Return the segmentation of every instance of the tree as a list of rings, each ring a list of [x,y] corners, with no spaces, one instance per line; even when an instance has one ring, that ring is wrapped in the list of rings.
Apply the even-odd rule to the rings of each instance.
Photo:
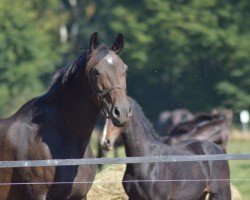
[[[48,74],[55,70],[56,65],[58,62],[58,51],[56,47],[57,42],[51,33],[54,29],[58,30],[57,24],[53,23],[54,15],[53,17],[49,8],[35,7],[43,1],[14,1],[14,5],[6,0],[2,0],[0,3],[0,53],[0,93],[1,97],[0,106],[0,114],[5,115],[16,110],[19,106],[29,99],[40,94],[48,83],[47,78]],[[48,6],[53,4],[51,0]],[[51,26],[55,24],[55,28]]]
[[[121,56],[129,66],[128,79],[128,93],[139,102],[150,118],[155,119],[160,111],[166,109],[170,110],[181,107],[185,107],[194,111],[209,110],[215,107],[233,108],[237,112],[242,109],[250,109],[249,89],[250,61],[249,55],[250,49],[250,28],[249,15],[250,3],[245,0],[234,1],[222,0],[179,0],[175,1],[155,0],[122,0],[118,2],[114,0],[102,0],[98,1],[82,0],[58,0],[46,1],[36,0],[23,3],[16,1],[16,7],[11,6],[7,0],[2,0],[0,8],[0,18],[2,22],[0,26],[0,48],[1,52],[0,59],[0,113],[4,113],[17,104],[18,106],[32,96],[39,94],[50,83],[50,79],[56,67],[64,65],[77,56],[88,47],[89,36],[97,30],[100,34],[101,40],[111,44],[118,31],[125,35],[125,48]],[[58,33],[59,27],[65,34],[64,39],[60,38]],[[60,54],[64,56],[59,59]]]
[[[241,106],[248,107],[250,102],[248,95],[249,71],[247,67],[250,63],[247,55],[250,50],[249,41],[249,22],[245,19],[249,18],[249,4],[246,0],[238,1],[230,1],[208,0],[202,1],[196,0],[176,1],[154,0],[142,0],[135,3],[132,1],[119,1],[119,3],[113,3],[109,25],[113,31],[125,33],[126,39],[126,51],[124,57],[128,64],[132,74],[128,81],[130,94],[138,100],[150,115],[154,119],[162,109],[173,109],[179,107],[186,107],[194,111],[209,110],[215,107],[226,107],[238,110]],[[233,101],[227,101],[234,96]]]

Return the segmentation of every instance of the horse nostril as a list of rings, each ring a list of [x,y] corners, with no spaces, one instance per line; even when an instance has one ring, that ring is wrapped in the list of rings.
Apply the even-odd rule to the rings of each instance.
[[[129,111],[128,116],[131,117],[132,115],[132,110],[130,106],[129,107]]]
[[[114,113],[116,117],[117,115],[118,119],[120,117],[120,113],[117,106],[116,108],[115,106]]]

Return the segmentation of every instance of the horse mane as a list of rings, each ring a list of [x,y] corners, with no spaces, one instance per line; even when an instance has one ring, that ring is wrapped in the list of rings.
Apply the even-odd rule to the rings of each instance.
[[[181,123],[177,125],[171,129],[168,135],[173,136],[178,136],[184,134],[193,130],[197,128],[201,128],[203,127],[212,125],[220,123],[220,124],[225,122],[226,121],[226,117],[222,114],[211,114],[201,113],[203,114],[198,114],[194,119],[186,122]]]
[[[129,103],[131,104],[131,108],[132,108],[133,115],[136,115],[136,117],[139,121],[140,119],[141,125],[142,125],[144,130],[147,130],[148,133],[153,136],[153,138],[158,140],[158,138],[157,133],[153,127],[153,125],[145,115],[140,105],[132,98],[128,96]]]
[[[63,85],[63,84],[73,78],[76,73],[80,71],[79,69],[85,67],[87,62],[87,52],[85,52],[77,58],[71,65],[67,66],[64,67],[58,70],[55,74],[53,78],[53,83],[52,85],[59,83]]]

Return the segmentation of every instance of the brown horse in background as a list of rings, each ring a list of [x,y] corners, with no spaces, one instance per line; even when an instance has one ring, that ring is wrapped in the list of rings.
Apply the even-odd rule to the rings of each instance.
[[[12,116],[6,119],[0,120],[0,161],[23,160],[71,159],[90,158],[94,156],[89,145],[90,137],[100,112],[109,117],[116,126],[122,126],[126,124],[131,114],[131,108],[127,99],[126,92],[126,71],[127,67],[118,55],[123,47],[123,36],[119,34],[111,49],[104,45],[99,45],[97,33],[94,33],[91,38],[89,50],[81,55],[71,66],[63,68],[56,73],[54,82],[49,91],[43,96],[32,99],[24,105]],[[86,199],[86,195],[92,184],[85,184],[73,183],[84,181],[93,182],[96,170],[96,165],[85,165],[83,166],[34,167],[18,168],[0,168],[0,183],[26,183],[26,185],[12,185],[0,186],[0,200],[64,200],[68,199],[75,200],[79,200]],[[68,182],[71,184],[51,184],[51,182]],[[44,184],[31,184],[33,183],[46,183]]]
[[[170,145],[177,144],[184,140],[193,139],[208,140],[217,144],[225,148],[226,148],[228,141],[230,125],[227,118],[226,117],[223,113],[218,113],[220,114],[201,114],[197,115],[194,119],[177,125],[169,132],[167,136],[161,137],[162,142],[163,142]]]
[[[164,111],[160,113],[156,123],[156,128],[158,132],[161,136],[165,136],[172,128],[181,123],[189,121],[193,119],[194,117],[193,113],[186,109],[175,109],[177,110],[169,111]]]
[[[205,199],[208,193],[209,195],[209,199],[216,199],[229,200],[231,199],[229,166],[227,161],[197,161],[193,162],[147,163],[127,164],[123,180],[123,186],[130,200],[143,200],[147,199],[154,200],[167,199],[184,200],[190,200]],[[133,114],[127,125],[122,128],[119,128],[122,135],[125,146],[126,157],[160,156],[163,155],[191,155],[214,154],[223,154],[224,152],[219,146],[209,141],[190,140],[184,141],[176,145],[170,146],[162,143],[156,134],[151,124],[145,116],[140,107],[133,99],[129,98]],[[104,149],[109,149],[110,145],[109,144],[110,138],[113,137],[113,131],[109,131],[108,127],[106,127],[101,143]]]

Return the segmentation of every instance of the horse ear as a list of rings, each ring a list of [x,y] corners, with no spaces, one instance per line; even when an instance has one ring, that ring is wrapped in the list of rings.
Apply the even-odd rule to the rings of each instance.
[[[95,49],[99,44],[98,33],[96,32],[94,33],[93,33],[90,39],[90,43],[89,48],[91,51]]]
[[[124,44],[124,38],[122,34],[120,33],[119,33],[112,47],[111,46],[111,50],[115,52],[117,54],[118,54],[122,51]]]

